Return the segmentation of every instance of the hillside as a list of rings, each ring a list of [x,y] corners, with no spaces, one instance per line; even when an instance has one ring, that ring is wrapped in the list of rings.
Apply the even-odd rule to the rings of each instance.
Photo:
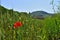
[[[43,19],[44,17],[53,16],[55,14],[48,13],[44,11],[35,11],[29,14],[34,18]]]
[[[29,14],[26,12],[21,12],[15,11],[12,9],[8,9],[2,6],[0,6],[0,14],[3,13],[1,14],[6,14],[7,13],[12,14],[17,13],[21,15],[21,13],[27,15]]]

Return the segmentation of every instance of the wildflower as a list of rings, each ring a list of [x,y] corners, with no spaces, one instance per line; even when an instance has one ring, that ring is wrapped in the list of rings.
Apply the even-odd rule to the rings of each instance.
[[[22,25],[22,23],[20,22],[15,22],[13,26],[15,27],[13,28],[21,27]]]

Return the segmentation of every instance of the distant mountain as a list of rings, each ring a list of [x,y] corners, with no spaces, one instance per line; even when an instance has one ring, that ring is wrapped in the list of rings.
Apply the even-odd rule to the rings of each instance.
[[[32,18],[44,19],[44,17],[53,16],[53,14],[45,12],[46,11],[35,11],[29,14],[33,17]]]

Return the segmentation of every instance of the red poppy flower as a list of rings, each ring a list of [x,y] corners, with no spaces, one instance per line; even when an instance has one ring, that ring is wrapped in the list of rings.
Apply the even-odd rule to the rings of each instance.
[[[22,25],[22,23],[20,22],[15,22],[13,26],[15,27],[13,28],[21,27]]]

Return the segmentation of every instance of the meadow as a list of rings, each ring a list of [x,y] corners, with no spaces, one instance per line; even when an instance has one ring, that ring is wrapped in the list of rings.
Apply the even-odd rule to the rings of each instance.
[[[34,19],[28,14],[26,14],[22,12],[20,13],[12,11],[8,11],[3,13],[1,11],[0,14],[0,40],[59,40],[60,38],[60,13],[55,13],[55,14],[52,18],[51,16],[47,17],[44,19],[43,20],[37,19],[34,18]],[[22,22],[22,26],[17,28],[14,28],[13,24],[17,21]]]

